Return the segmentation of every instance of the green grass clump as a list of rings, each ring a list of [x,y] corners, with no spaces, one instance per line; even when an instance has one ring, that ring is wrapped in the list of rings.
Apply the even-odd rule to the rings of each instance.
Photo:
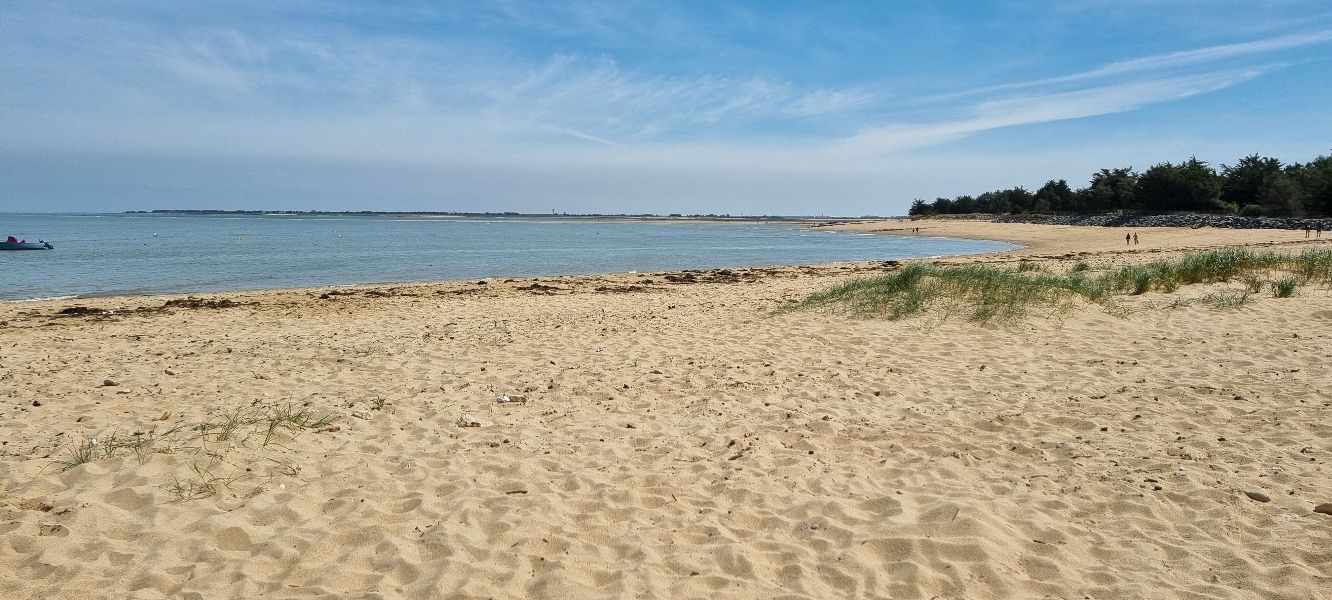
[[[1199,302],[1214,309],[1223,310],[1232,310],[1241,308],[1249,304],[1252,300],[1252,294],[1247,291],[1223,291],[1210,293],[1198,298]]]
[[[232,441],[244,427],[252,425],[258,420],[254,415],[245,414],[238,410],[221,421],[200,423],[197,428],[201,434],[201,438],[206,441],[211,437],[213,441]]]
[[[1288,268],[1296,274],[1308,281],[1318,282],[1327,285],[1332,285],[1332,249],[1311,249],[1291,258]]]
[[[1298,287],[1312,281],[1332,287],[1332,249],[1311,249],[1297,255],[1240,248],[1226,248],[1184,255],[1176,260],[1159,260],[1144,264],[1130,265],[1091,277],[1087,263],[1079,261],[1066,276],[1041,272],[1039,264],[1022,260],[1015,271],[979,265],[937,266],[917,262],[890,274],[847,282],[784,307],[778,310],[825,309],[860,316],[875,316],[899,319],[936,309],[946,316],[960,314],[968,320],[981,323],[1017,321],[1036,310],[1058,310],[1080,301],[1095,304],[1111,312],[1122,311],[1113,296],[1117,293],[1140,295],[1153,291],[1176,292],[1182,285],[1220,283],[1241,279],[1244,291],[1216,291],[1195,299],[1176,298],[1164,306],[1176,309],[1196,303],[1218,309],[1236,309],[1247,305],[1266,286],[1277,297],[1290,297]],[[1282,271],[1288,275],[1269,283],[1264,276]]]
[[[215,495],[224,488],[230,487],[232,483],[239,479],[241,475],[222,476],[216,475],[213,471],[214,465],[202,465],[196,462],[191,467],[194,474],[183,479],[176,477],[163,487],[170,495],[174,496],[176,501],[181,502],[205,498]]]
[[[104,455],[103,450],[95,438],[86,438],[69,450],[65,459],[56,462],[60,466],[62,471],[96,460]]]
[[[153,431],[139,432],[126,436],[113,433],[100,438],[94,437],[84,439],[67,450],[65,457],[54,463],[64,471],[86,463],[111,457],[124,450],[132,451],[141,462],[150,455],[183,452],[217,455],[234,445],[245,446],[252,433],[263,433],[263,446],[269,445],[277,433],[284,429],[296,431],[325,429],[336,421],[335,415],[316,412],[308,407],[295,407],[287,405],[273,407],[265,411],[254,409],[237,411],[215,421],[205,421],[190,425],[182,425],[160,432]],[[387,401],[376,401],[376,405],[381,408]]]
[[[1244,282],[1246,290],[1250,293],[1259,293],[1263,288],[1265,283],[1262,277],[1255,273],[1250,272],[1243,275],[1242,279]]]
[[[1299,278],[1294,275],[1289,275],[1271,283],[1271,287],[1274,297],[1281,298],[1287,298],[1292,296],[1300,284]]]
[[[1173,271],[1179,282],[1184,284],[1225,282],[1239,275],[1242,271],[1263,266],[1270,258],[1270,253],[1260,255],[1246,248],[1227,248],[1217,250],[1188,254],[1178,260]]]
[[[1132,265],[1121,268],[1108,276],[1115,291],[1129,292],[1137,296],[1156,289],[1170,292],[1176,291],[1179,283],[1176,265],[1166,261],[1156,261],[1141,265]]]
[[[1038,273],[1032,274],[980,265],[938,267],[916,263],[894,273],[852,281],[813,295],[787,309],[831,309],[859,316],[882,316],[891,319],[900,319],[921,313],[930,308],[943,308],[947,314],[962,313],[967,320],[981,323],[1018,320],[1034,310],[1060,308],[1078,298],[1097,303],[1107,303],[1110,297],[1110,289],[1102,280],[1088,278],[1080,274],[1062,276]]]

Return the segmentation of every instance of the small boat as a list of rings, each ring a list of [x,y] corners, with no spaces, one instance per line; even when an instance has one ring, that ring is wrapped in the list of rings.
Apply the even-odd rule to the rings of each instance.
[[[19,240],[10,235],[6,241],[0,241],[0,251],[11,250],[49,250],[54,248],[50,243],[40,240],[37,242],[28,242],[25,240]]]

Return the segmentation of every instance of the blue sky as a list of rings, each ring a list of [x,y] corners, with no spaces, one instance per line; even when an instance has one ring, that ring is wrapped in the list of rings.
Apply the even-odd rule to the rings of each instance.
[[[981,2],[417,2],[319,1],[206,3],[173,1],[41,2],[10,0],[0,5],[0,211],[107,211],[171,208],[782,214],[903,214],[913,198],[935,198],[1065,178],[1080,187],[1095,169],[1198,158],[1220,165],[1254,152],[1302,163],[1332,149],[1332,3],[1310,1],[1088,0]]]

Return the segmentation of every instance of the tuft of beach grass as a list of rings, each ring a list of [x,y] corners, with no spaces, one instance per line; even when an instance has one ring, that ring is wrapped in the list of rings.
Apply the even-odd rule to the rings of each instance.
[[[945,318],[956,315],[976,323],[1012,323],[1035,312],[1056,313],[1080,303],[1095,305],[1111,313],[1124,314],[1114,294],[1140,295],[1155,291],[1174,293],[1183,285],[1226,283],[1239,278],[1245,290],[1213,292],[1197,299],[1197,303],[1216,309],[1236,309],[1246,306],[1266,283],[1275,297],[1291,297],[1300,286],[1312,281],[1332,288],[1332,249],[1313,249],[1293,255],[1270,251],[1257,251],[1246,248],[1225,248],[1187,254],[1177,259],[1126,266],[1093,276],[1084,262],[1078,262],[1068,274],[1058,275],[1042,272],[1037,264],[1021,260],[1016,270],[980,265],[941,266],[915,262],[894,273],[854,280],[813,294],[778,311],[813,309],[858,316],[902,319],[933,310]],[[1185,307],[1195,301],[1176,298],[1169,308]],[[1282,277],[1268,283],[1264,276],[1284,272]]]

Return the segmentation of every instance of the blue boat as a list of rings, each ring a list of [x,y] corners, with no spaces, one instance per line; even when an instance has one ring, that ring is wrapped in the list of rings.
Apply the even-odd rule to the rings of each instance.
[[[11,250],[49,250],[54,248],[50,243],[40,240],[37,242],[28,242],[25,240],[20,240],[10,235],[6,241],[0,241],[0,251]]]

